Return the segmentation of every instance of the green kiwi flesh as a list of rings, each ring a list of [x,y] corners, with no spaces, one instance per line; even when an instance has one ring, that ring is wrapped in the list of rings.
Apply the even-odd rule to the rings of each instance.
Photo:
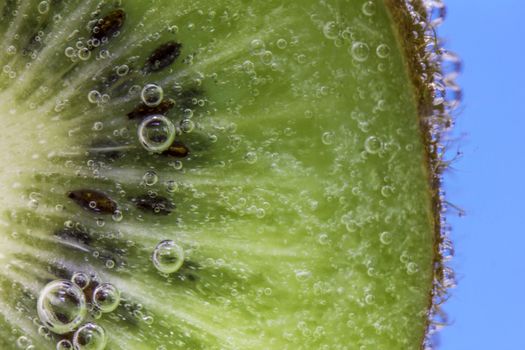
[[[435,227],[429,171],[416,98],[396,26],[383,1],[343,0],[312,1],[166,0],[146,1],[0,0],[0,189],[0,349],[54,349],[60,340],[72,340],[72,334],[55,334],[42,325],[37,313],[37,300],[45,284],[82,272],[91,276],[93,286],[86,289],[87,300],[97,284],[110,282],[122,293],[118,309],[102,315],[91,309],[84,321],[99,324],[107,334],[107,350],[186,349],[420,349],[425,337],[434,277]],[[151,116],[165,117],[175,125],[175,141],[161,150],[145,149],[137,136],[140,125]],[[182,266],[174,273],[160,273],[152,262],[152,252],[162,240],[173,240],[185,251]],[[140,97],[146,84],[155,84],[163,88],[162,102],[150,107]]]

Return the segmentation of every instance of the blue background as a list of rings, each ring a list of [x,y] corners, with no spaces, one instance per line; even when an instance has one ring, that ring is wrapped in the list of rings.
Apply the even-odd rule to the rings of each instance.
[[[451,291],[451,298],[444,307],[451,325],[441,331],[439,350],[488,350],[525,349],[525,173],[525,4],[524,0],[447,0],[448,17],[438,31],[446,41],[446,47],[458,53],[464,61],[464,69],[459,81],[464,91],[463,109],[458,114],[456,127],[452,136],[451,156],[459,149],[465,154],[446,174],[447,199],[465,210],[467,215],[461,219],[452,215],[447,219],[452,226],[452,238],[455,243],[456,255],[452,263],[457,276],[458,286]]]

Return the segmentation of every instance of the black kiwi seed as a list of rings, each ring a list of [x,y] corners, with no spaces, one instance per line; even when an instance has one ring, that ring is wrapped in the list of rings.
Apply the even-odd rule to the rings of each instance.
[[[104,38],[108,39],[119,30],[123,25],[126,17],[125,12],[121,9],[116,9],[111,12],[107,15],[98,21],[98,23],[93,27],[91,39],[97,39],[102,41]]]
[[[165,197],[159,196],[152,197],[148,195],[143,195],[131,199],[137,208],[145,212],[148,212],[159,215],[166,215],[170,214],[175,207],[174,203]]]
[[[157,48],[150,56],[145,63],[143,68],[143,72],[146,73],[156,72],[161,70],[167,67],[172,63],[178,58],[181,52],[182,44],[172,41],[164,44]]]
[[[91,243],[91,239],[90,235],[86,231],[76,228],[66,228],[58,230],[54,234],[62,240],[67,241],[84,244],[84,245],[88,245]]]
[[[96,213],[105,214],[113,214],[117,209],[117,203],[104,193],[99,191],[94,190],[82,189],[71,191],[66,195],[76,203],[83,208],[91,211]]]
[[[175,106],[175,101],[172,99],[164,99],[159,105],[152,107],[145,105],[147,104],[141,103],[136,106],[134,110],[128,113],[127,116],[131,119],[138,118],[142,119],[147,116],[156,114],[160,114],[164,115]]]

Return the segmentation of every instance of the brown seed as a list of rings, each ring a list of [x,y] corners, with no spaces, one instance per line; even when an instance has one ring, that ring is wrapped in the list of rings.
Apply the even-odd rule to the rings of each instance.
[[[148,195],[143,195],[132,199],[132,201],[138,209],[158,215],[166,215],[170,214],[175,207],[174,203],[170,200],[164,197],[160,196],[152,197]]]
[[[183,143],[179,141],[174,141],[168,149],[161,153],[164,155],[170,156],[178,158],[183,158],[189,155],[189,150],[187,146]]]
[[[117,209],[117,203],[104,193],[99,191],[93,190],[82,189],[78,190],[75,190],[68,193],[68,197],[72,199],[76,203],[83,208],[91,211],[96,213],[105,214],[113,214]]]
[[[145,63],[143,71],[146,73],[156,72],[161,70],[165,68],[175,61],[176,58],[178,58],[181,52],[182,44],[172,41],[164,44],[157,48],[150,56]]]
[[[160,104],[154,107],[147,106],[146,104],[142,103],[136,106],[134,110],[128,113],[127,116],[131,119],[138,118],[142,119],[148,116],[158,114],[164,115],[175,106],[175,101],[172,99],[164,99]]]
[[[98,21],[97,25],[94,26],[92,30],[92,39],[96,39],[101,40],[104,38],[108,39],[119,30],[123,25],[126,17],[125,12],[121,9],[116,9],[111,12],[107,15]]]

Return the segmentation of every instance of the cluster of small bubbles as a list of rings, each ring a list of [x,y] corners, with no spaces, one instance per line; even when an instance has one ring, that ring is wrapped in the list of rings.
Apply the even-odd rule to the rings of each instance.
[[[174,125],[168,118],[162,115],[153,115],[144,119],[139,126],[138,133],[139,140],[144,148],[149,151],[159,153],[169,148],[175,139],[176,130]]]
[[[56,345],[56,350],[71,350],[73,349],[73,345],[70,340],[65,339],[61,339]]]
[[[365,141],[365,145],[364,145],[366,152],[367,152],[371,154],[375,154],[381,151],[383,147],[383,145],[381,141],[378,137],[374,136],[369,136]]]
[[[244,157],[245,161],[250,164],[253,164],[257,162],[257,153],[253,151],[250,151],[246,153]]]
[[[359,62],[363,62],[367,60],[368,59],[370,50],[368,45],[365,43],[361,42],[357,41],[359,42],[354,42],[350,48],[350,53],[351,55],[354,59],[355,60]]]
[[[158,176],[155,171],[152,170],[148,170],[143,176],[143,180],[145,185],[147,186],[151,186],[155,185],[158,181]]]
[[[95,90],[91,90],[88,94],[88,101],[93,104],[96,104],[101,102],[101,95],[99,91]]]
[[[93,323],[87,323],[81,327],[74,333],[73,338],[73,343],[75,350],[102,350],[106,347],[107,339],[106,333],[102,327]]]
[[[281,38],[277,40],[276,45],[279,49],[284,49],[286,48],[288,43],[287,42],[285,39]]]
[[[178,188],[179,187],[177,182],[173,180],[167,180],[165,184],[167,192],[173,193],[177,192]]]
[[[182,119],[180,123],[180,127],[181,131],[185,133],[189,133],[193,131],[195,127],[195,123],[190,119]]]
[[[15,46],[11,45],[6,49],[6,51],[8,55],[12,55],[16,54],[16,50],[17,51]]]
[[[159,105],[161,102],[163,98],[164,93],[162,88],[159,85],[155,84],[146,84],[143,88],[141,92],[141,98],[144,104],[150,107],[154,107]]]
[[[322,143],[326,145],[331,145],[333,142],[335,137],[335,133],[332,131],[328,131],[323,133],[321,139],[322,139]]]
[[[391,244],[392,240],[393,240],[393,236],[391,232],[386,231],[381,233],[379,238],[381,243],[385,245],[387,245]]]
[[[129,66],[124,64],[117,67],[116,71],[117,75],[122,76],[124,76],[128,74],[129,70]]]
[[[109,283],[103,283],[96,287],[93,293],[93,303],[100,311],[104,313],[108,313],[114,311],[118,306],[120,302],[120,292],[113,284]]]
[[[181,246],[180,246],[171,240],[164,240],[159,243],[154,250],[152,255],[152,259],[153,263],[157,270],[163,273],[168,274],[173,273],[180,269],[184,261],[184,251]]]
[[[116,209],[112,215],[112,217],[113,221],[118,222],[122,221],[123,217],[123,215],[122,211],[117,209],[117,211]]]
[[[91,280],[88,274],[81,272],[77,272],[73,274],[71,278],[71,282],[72,282],[82,289],[84,289],[90,284]]]
[[[37,311],[42,324],[48,328],[53,332],[59,334],[64,334],[72,331],[81,324],[87,312],[85,296],[81,288],[72,282],[65,280],[57,280],[51,282],[43,288],[39,296],[37,304]]]
[[[387,58],[390,54],[390,47],[386,44],[379,44],[376,49],[376,53],[379,58]]]
[[[367,16],[373,16],[376,12],[376,5],[374,1],[370,0],[371,1],[367,1],[363,4],[362,9],[363,14]]]
[[[49,5],[48,1],[42,1],[38,4],[37,9],[40,14],[46,14],[49,10]]]

